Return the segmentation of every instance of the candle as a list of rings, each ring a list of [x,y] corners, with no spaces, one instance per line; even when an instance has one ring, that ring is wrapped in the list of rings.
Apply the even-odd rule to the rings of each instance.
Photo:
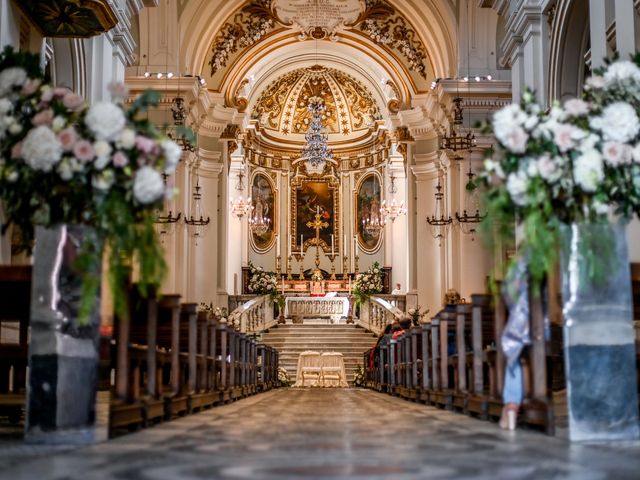
[[[319,214],[319,206],[317,206],[316,209],[316,214]]]
[[[343,239],[343,248],[344,256],[348,255],[347,254],[347,249],[346,251],[347,245],[347,236],[348,235],[344,234]]]
[[[303,234],[301,234],[300,239],[300,254],[302,255],[304,254],[303,249],[303,242],[304,244],[303,238]]]
[[[355,256],[358,256],[358,245],[357,236],[354,236],[354,246]]]
[[[276,235],[276,252],[277,256],[280,256],[280,236],[278,235]]]
[[[283,278],[282,276],[282,294],[284,297],[285,289],[284,276]]]
[[[332,257],[334,254],[334,236],[335,235],[331,234],[331,251]]]

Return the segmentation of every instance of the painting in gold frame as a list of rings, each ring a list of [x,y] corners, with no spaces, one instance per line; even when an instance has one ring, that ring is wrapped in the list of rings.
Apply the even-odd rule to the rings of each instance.
[[[257,172],[252,176],[251,187],[251,200],[253,208],[249,215],[253,218],[257,218],[262,217],[269,220],[269,226],[265,232],[258,232],[252,231],[251,236],[254,249],[258,252],[265,252],[270,249],[275,240],[275,226],[277,225],[276,198],[275,188],[270,177],[262,172]]]
[[[292,253],[298,253],[301,247],[300,242],[302,234],[304,243],[303,248],[305,252],[311,245],[315,245],[315,229],[307,226],[308,222],[315,220],[316,212],[320,213],[322,221],[330,225],[320,230],[319,241],[320,248],[326,253],[331,253],[331,235],[334,234],[334,252],[339,252],[339,241],[340,235],[339,220],[339,182],[326,179],[305,179],[292,182],[291,200],[292,220],[291,234],[292,238]]]
[[[363,176],[357,186],[355,194],[355,209],[356,211],[354,228],[357,233],[359,247],[366,253],[375,253],[380,247],[384,230],[382,230],[376,235],[365,231],[364,226],[364,218],[368,219],[377,217],[379,221],[383,220],[380,214],[382,185],[381,178],[377,173],[372,172]]]

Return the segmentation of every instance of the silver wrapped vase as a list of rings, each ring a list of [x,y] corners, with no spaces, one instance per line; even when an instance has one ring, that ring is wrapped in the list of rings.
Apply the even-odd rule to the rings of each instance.
[[[635,347],[630,271],[627,247],[625,223],[586,223],[563,225],[561,258],[562,272],[562,294],[564,325],[564,347],[570,439],[580,441],[637,439],[640,434],[639,426]]]

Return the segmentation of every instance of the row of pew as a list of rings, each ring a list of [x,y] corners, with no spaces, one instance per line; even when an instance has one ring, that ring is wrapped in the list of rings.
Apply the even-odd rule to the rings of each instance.
[[[505,358],[500,347],[500,336],[506,321],[506,308],[501,299],[486,295],[472,295],[471,303],[448,306],[432,318],[430,322],[406,330],[401,337],[384,341],[364,354],[366,387],[405,398],[476,416],[483,419],[497,419],[502,411],[501,393],[504,379]],[[520,358],[523,367],[525,398],[521,411],[520,421],[543,428],[548,434],[553,434],[555,429],[553,402],[551,393],[552,379],[550,364],[553,360],[544,339],[544,322],[541,302],[533,300],[531,306],[530,326],[532,334],[532,345],[526,348]]]
[[[180,303],[180,295],[164,295],[156,299],[154,294],[142,299],[133,288],[130,301],[129,318],[118,318],[114,334],[115,342],[111,366],[114,371],[114,398],[111,403],[111,429],[113,434],[124,428],[131,430],[236,400],[278,386],[278,352],[271,347],[256,342],[254,338],[239,332],[204,311],[198,311],[195,303]]]
[[[192,303],[180,303],[180,295],[169,295],[141,297],[135,288],[130,288],[128,315],[115,319],[113,331],[103,331],[101,337],[98,391],[107,392],[110,434],[114,435],[226,403],[279,386],[278,375],[278,352],[213,317]],[[24,419],[28,373],[29,325],[32,269],[28,266],[2,266],[0,272],[0,416],[17,425]]]

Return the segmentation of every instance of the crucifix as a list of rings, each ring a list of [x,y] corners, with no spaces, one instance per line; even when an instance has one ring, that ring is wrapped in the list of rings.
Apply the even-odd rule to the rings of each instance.
[[[329,227],[329,222],[323,222],[320,214],[319,207],[317,207],[315,217],[315,221],[310,221],[305,224],[309,228],[315,229],[315,238],[316,252],[315,265],[316,267],[312,275],[311,279],[315,281],[323,281],[323,276],[322,272],[319,267],[320,263],[319,252],[320,229]]]

